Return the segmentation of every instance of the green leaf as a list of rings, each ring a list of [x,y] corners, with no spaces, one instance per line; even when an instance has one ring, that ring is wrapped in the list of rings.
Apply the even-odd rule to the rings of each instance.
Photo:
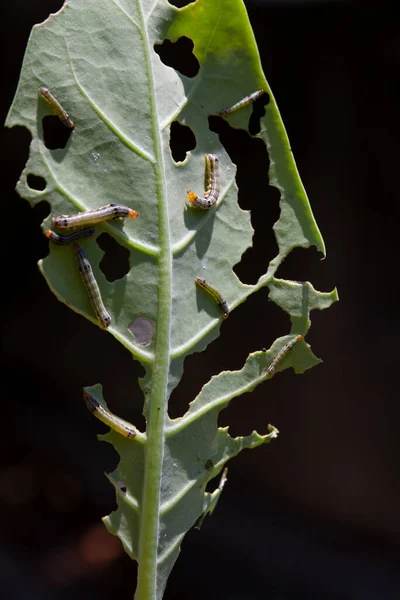
[[[219,413],[229,401],[271,378],[266,371],[276,354],[296,335],[306,336],[310,323],[310,310],[326,308],[337,299],[336,291],[326,294],[315,291],[311,284],[278,280],[274,274],[292,248],[314,246],[324,254],[324,245],[297,171],[274,98],[262,72],[257,49],[242,0],[198,0],[179,11],[165,0],[69,0],[58,13],[33,29],[27,48],[17,92],[6,125],[25,125],[32,134],[29,160],[18,183],[17,191],[34,205],[46,198],[53,210],[42,226],[49,229],[52,216],[92,209],[116,201],[139,211],[138,220],[114,221],[96,227],[96,235],[106,231],[129,251],[129,273],[114,282],[107,281],[99,266],[103,253],[93,237],[81,243],[90,258],[105,304],[113,318],[109,330],[147,369],[142,384],[147,431],[130,440],[113,431],[103,437],[117,449],[121,459],[116,471],[108,476],[116,490],[118,509],[104,520],[110,531],[119,536],[128,554],[140,562],[136,599],[161,598],[185,533],[214,509],[226,480],[225,463],[241,450],[269,442],[278,434],[274,427],[263,425],[267,433],[234,438],[217,424]],[[274,227],[279,252],[255,285],[243,285],[232,269],[252,242],[250,214],[237,205],[236,169],[218,138],[208,127],[208,117],[261,87],[270,95],[259,136],[266,144],[270,160],[270,183],[280,190],[280,217]],[[199,275],[220,289],[231,311],[264,286],[269,286],[270,298],[291,316],[292,331],[275,342],[269,351],[251,353],[241,371],[220,373],[206,384],[183,417],[171,421],[166,413],[168,398],[182,376],[184,357],[203,350],[219,333],[222,311],[193,281]],[[38,265],[52,290],[61,301],[97,324],[70,248],[50,245],[50,254]],[[38,95],[38,87],[45,86],[56,96],[76,124],[64,149],[46,148],[42,121],[52,110]],[[214,153],[220,158],[221,192],[216,209],[198,212],[186,206],[186,190],[203,190],[205,153]],[[163,64],[153,47],[168,38],[173,42],[184,36],[192,39],[200,70],[193,79]],[[174,163],[169,144],[171,123],[176,120],[192,128],[197,145],[183,162]],[[300,374],[319,362],[304,339],[277,366],[277,372],[291,366]],[[233,127],[247,129],[251,106],[226,117]],[[29,188],[28,174],[44,177],[47,187],[42,191]],[[206,491],[207,483],[223,471],[220,486],[211,494]],[[91,391],[105,407],[100,386]],[[261,190],[259,202],[266,201]]]

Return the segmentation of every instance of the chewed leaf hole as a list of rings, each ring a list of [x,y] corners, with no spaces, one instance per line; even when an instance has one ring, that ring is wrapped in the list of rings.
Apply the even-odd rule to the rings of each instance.
[[[41,200],[40,202],[36,204],[33,208],[33,210],[35,214],[35,219],[37,219],[38,223],[42,222],[44,219],[48,217],[51,211],[51,207],[49,203],[45,200]]]
[[[47,115],[42,119],[43,131],[43,138],[45,146],[50,150],[61,149],[65,148],[71,135],[73,130],[64,125],[56,115]]]
[[[250,115],[248,127],[250,135],[254,136],[260,133],[260,120],[265,114],[265,106],[270,102],[269,94],[265,93],[257,99],[253,104],[252,114]]]
[[[269,164],[269,157],[265,144],[261,139],[252,137],[244,130],[232,128],[226,121],[219,117],[209,116],[209,129],[218,134],[221,142],[232,160],[237,166],[236,180],[239,190],[238,199],[240,207],[247,210],[251,210],[251,219],[254,230],[253,246],[246,251],[238,264],[234,266],[234,271],[243,283],[254,284],[267,269],[269,261],[277,255],[279,251],[272,227],[278,219],[280,214],[279,203],[280,195],[278,190],[270,186],[268,174]]]
[[[34,190],[41,191],[45,190],[46,186],[46,181],[43,177],[32,174],[28,174],[27,179],[27,184],[30,189]]]
[[[322,269],[321,254],[317,251],[315,247],[309,248],[305,248],[297,247],[292,250],[285,260],[279,267],[276,274],[277,278],[303,283],[309,281],[317,282],[317,286],[323,286],[327,283],[323,279],[326,274],[326,269]]]
[[[182,8],[189,5],[190,4],[194,3],[196,0],[168,0],[169,4],[170,4],[178,8]]]
[[[183,75],[191,78],[196,76],[200,67],[199,62],[193,52],[194,44],[192,40],[186,36],[182,36],[175,42],[165,39],[162,44],[155,44],[154,47],[155,52],[159,55],[162,62],[166,65],[175,69]]]
[[[120,489],[123,494],[126,494],[127,490],[126,486],[120,481],[118,481],[116,485],[117,485],[118,489]]]
[[[168,406],[168,413],[171,419],[179,418],[187,412],[189,403],[193,401],[204,385],[214,375],[223,371],[241,369],[244,361],[251,352],[257,351],[264,347],[269,347],[273,340],[284,332],[290,331],[290,322],[286,314],[275,304],[268,300],[269,292],[267,288],[263,286],[257,293],[250,296],[247,301],[236,308],[231,312],[229,318],[221,327],[220,336],[207,346],[207,351],[200,354],[195,353],[185,358],[183,376],[179,385],[172,392]],[[240,331],[240,344],[237,343],[238,337],[238,331]],[[225,408],[221,413],[225,413]]]
[[[136,343],[143,346],[147,346],[151,344],[153,336],[154,328],[154,322],[150,319],[146,317],[137,317],[128,327],[129,331],[131,332],[135,339]]]
[[[234,438],[238,436],[245,436],[250,434],[257,427],[257,423],[268,423],[270,418],[274,424],[273,415],[269,414],[268,410],[265,405],[260,399],[270,390],[265,383],[264,389],[260,388],[253,393],[246,393],[241,397],[250,409],[243,414],[243,403],[235,399],[231,401],[228,407],[218,415],[218,426],[222,428],[229,425],[229,434]],[[267,429],[260,426],[260,432],[265,433]]]
[[[219,487],[220,479],[220,475],[212,477],[207,483],[206,488],[206,492],[208,493],[212,493]]]
[[[127,488],[125,484],[120,480],[114,480],[114,479],[111,474],[106,471],[105,474],[108,479],[112,485],[124,495],[127,493]]]
[[[170,134],[170,147],[172,156],[175,162],[181,162],[185,160],[188,152],[196,147],[196,138],[191,128],[185,125],[181,125],[177,120],[171,123]]]
[[[128,249],[120,245],[112,236],[107,233],[102,233],[96,240],[98,245],[105,253],[99,265],[106,278],[109,282],[113,282],[124,277],[130,270],[129,260],[130,254]]]

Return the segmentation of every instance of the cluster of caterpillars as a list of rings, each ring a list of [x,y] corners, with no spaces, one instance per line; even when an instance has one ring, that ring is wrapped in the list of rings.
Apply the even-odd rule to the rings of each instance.
[[[52,219],[52,226],[59,229],[66,229],[83,228],[69,234],[61,234],[51,230],[45,230],[45,235],[54,243],[58,245],[72,245],[85,288],[96,317],[103,328],[107,328],[111,322],[111,316],[104,305],[99,287],[94,275],[91,265],[85,253],[76,241],[80,239],[90,237],[95,233],[94,225],[109,220],[119,218],[135,218],[139,215],[135,210],[120,204],[109,204],[97,209],[80,212],[72,215],[62,215]],[[187,193],[189,205],[192,209],[211,210],[217,204],[220,192],[219,158],[213,154],[205,154],[206,189],[202,197],[190,189]],[[135,428],[104,408],[94,396],[85,392],[84,397],[86,405],[93,414],[112,429],[127,438],[133,439],[137,434]],[[73,129],[75,124],[56,97],[46,87],[39,87],[39,94],[52,108],[64,125],[69,128]],[[227,303],[220,292],[203,278],[197,276],[194,281],[199,287],[206,291],[221,309],[223,320],[229,316],[229,308]],[[271,376],[275,374],[278,365],[290,351],[294,348],[295,344],[303,339],[303,335],[297,335],[281,348],[267,369],[266,375]],[[233,105],[218,112],[219,115],[224,117],[252,103],[265,93],[261,88],[245,97]]]

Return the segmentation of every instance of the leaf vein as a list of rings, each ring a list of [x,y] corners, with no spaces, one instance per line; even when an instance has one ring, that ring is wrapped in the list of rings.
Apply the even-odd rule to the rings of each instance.
[[[123,144],[139,156],[153,164],[155,163],[155,158],[145,150],[136,144],[119,130],[97,105],[79,82],[72,63],[67,42],[65,39],[65,41],[67,52],[73,78],[79,91],[103,122]]]
[[[264,372],[263,374],[255,378],[250,382],[242,386],[235,389],[234,392],[221,396],[209,402],[200,408],[190,412],[190,408],[186,415],[177,420],[177,423],[168,428],[167,436],[174,435],[194,422],[219,406],[227,403],[232,399],[252,390],[255,387],[267,379],[267,374]],[[194,402],[199,398],[206,386],[204,388],[193,402]],[[229,373],[238,373],[238,371],[232,371]],[[220,374],[214,377],[219,377]]]
[[[113,3],[124,15],[137,29],[139,29],[139,25],[119,4],[116,0],[112,0]]]
[[[186,534],[186,530],[185,532],[181,534],[175,539],[174,543],[170,544],[166,549],[163,554],[159,555],[157,558],[157,566],[158,566],[167,560],[169,557],[175,550],[180,544]]]
[[[136,249],[142,251],[147,254],[153,256],[158,256],[160,251],[159,247],[144,243],[136,239],[133,239],[122,233],[114,225],[104,222],[100,225],[104,230],[108,232],[122,244],[126,247]],[[56,190],[63,195],[80,211],[88,210],[87,206],[64,188],[58,181],[49,164],[43,152],[42,155],[43,159],[52,177],[56,183]]]

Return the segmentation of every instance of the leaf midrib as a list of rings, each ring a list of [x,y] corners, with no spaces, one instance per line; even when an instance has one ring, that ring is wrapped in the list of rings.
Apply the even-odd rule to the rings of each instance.
[[[156,184],[156,193],[158,212],[160,254],[158,260],[158,298],[155,345],[155,359],[149,396],[147,400],[147,436],[148,442],[145,454],[143,493],[141,500],[141,521],[138,558],[138,583],[135,595],[136,600],[155,598],[157,593],[157,554],[159,529],[160,493],[163,458],[168,376],[170,364],[170,340],[172,297],[172,258],[163,150],[158,121],[158,115],[150,46],[147,28],[142,8],[141,0],[136,0],[146,68],[152,133],[155,161],[153,168]]]

